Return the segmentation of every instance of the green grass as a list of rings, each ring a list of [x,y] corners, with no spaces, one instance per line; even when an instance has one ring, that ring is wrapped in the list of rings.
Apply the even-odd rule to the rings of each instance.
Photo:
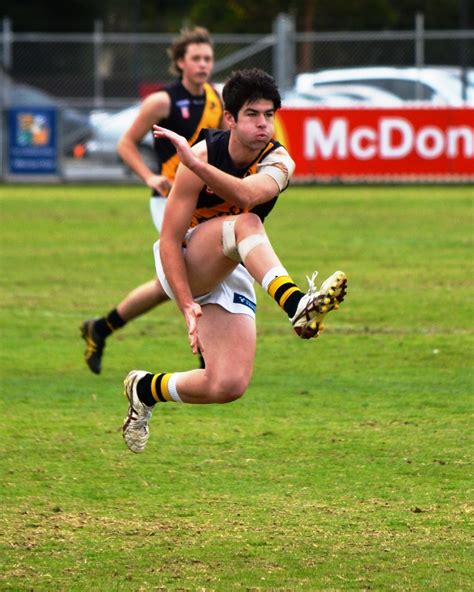
[[[141,187],[1,186],[1,367],[2,379],[0,446],[0,590],[128,591],[133,590],[251,591],[380,590],[472,590],[473,584],[470,549],[472,421],[472,213],[474,190],[468,187],[292,188],[286,192],[268,222],[268,231],[282,259],[299,283],[316,268],[322,279],[340,267],[349,277],[349,293],[340,311],[328,318],[326,332],[316,341],[304,342],[291,335],[286,317],[259,288],[258,345],[254,376],[247,394],[236,403],[220,406],[162,406],[152,419],[150,443],[144,455],[129,454],[119,432],[126,409],[121,383],[126,372],[135,367],[158,371],[184,370],[197,364],[188,349],[183,320],[171,302],[132,323],[109,341],[101,377],[90,374],[83,363],[78,326],[88,316],[105,313],[136,285],[154,276],[151,245],[155,237],[148,213],[147,192]]]

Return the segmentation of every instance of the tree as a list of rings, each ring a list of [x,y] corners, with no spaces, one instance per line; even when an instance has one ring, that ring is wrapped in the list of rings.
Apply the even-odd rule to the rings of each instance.
[[[35,0],[22,0],[22,2],[11,2],[9,8],[3,10],[2,15],[10,17],[15,31],[92,31],[94,19],[103,19],[105,31],[152,32],[175,32],[187,24],[199,24],[207,27],[214,33],[258,33],[263,34],[271,32],[274,19],[280,11],[295,16],[297,30],[336,31],[403,29],[412,29],[416,12],[424,12],[426,28],[437,29],[458,28],[460,3],[467,0],[369,0],[131,0],[71,0],[67,3],[57,0],[40,3]],[[468,26],[473,26],[471,13]]]

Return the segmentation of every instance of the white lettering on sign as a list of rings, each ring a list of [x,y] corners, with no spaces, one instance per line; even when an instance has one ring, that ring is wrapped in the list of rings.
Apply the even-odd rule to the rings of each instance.
[[[390,118],[381,118],[378,131],[380,136],[379,151],[381,158],[388,159],[397,159],[405,157],[410,151],[413,144],[414,130],[410,122],[401,118]]]
[[[376,155],[376,132],[371,128],[362,126],[358,128],[351,134],[349,146],[351,151],[355,157],[361,160],[366,160],[372,158]]]
[[[323,125],[317,117],[316,119],[310,119],[305,121],[305,132],[304,136],[305,140],[304,149],[306,159],[313,159],[318,155],[325,159],[333,158],[335,154],[340,159],[346,158],[348,153],[347,146],[348,122],[346,118],[335,118],[331,123],[330,129],[327,134],[324,132]]]
[[[456,158],[461,155],[460,144],[464,147],[464,155],[469,158],[474,156],[474,133],[468,126],[460,126],[458,127],[448,128],[447,141],[447,149],[446,153],[448,158]],[[463,140],[462,144],[459,140]]]
[[[309,160],[320,158],[327,160],[334,158],[342,160],[351,157],[361,160],[368,160],[375,157],[388,160],[402,159],[412,154],[416,154],[423,159],[432,160],[443,156],[452,159],[460,157],[474,158],[474,128],[464,125],[443,128],[429,125],[416,129],[408,119],[401,117],[380,117],[376,126],[360,126],[350,129],[348,117],[334,117],[326,128],[320,118],[306,118],[304,125],[304,157]]]
[[[440,157],[443,153],[445,146],[445,140],[444,135],[440,129],[432,126],[427,126],[420,130],[420,131],[416,138],[416,151],[423,159],[434,159]]]

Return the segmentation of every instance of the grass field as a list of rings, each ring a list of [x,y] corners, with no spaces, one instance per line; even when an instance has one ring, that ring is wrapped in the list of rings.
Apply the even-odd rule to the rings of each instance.
[[[102,376],[94,376],[84,366],[78,328],[82,319],[107,312],[134,286],[154,276],[151,246],[154,239],[146,189],[139,187],[1,186],[1,291],[0,590],[121,591],[175,590],[206,591],[427,590],[472,591],[472,443],[473,342],[472,335],[472,231],[474,191],[472,187],[293,188],[286,192],[266,225],[274,244],[298,283],[317,268],[322,279],[340,267],[349,277],[349,294],[338,312],[327,318],[327,330],[318,340],[303,342],[291,334],[287,320],[278,307],[259,289],[258,348],[253,381],[244,398],[224,406],[164,406],[153,416],[149,446],[142,456],[127,451],[119,431],[126,409],[121,380],[133,367],[159,371],[184,370],[197,364],[188,349],[183,320],[171,302],[130,324],[108,342]]]

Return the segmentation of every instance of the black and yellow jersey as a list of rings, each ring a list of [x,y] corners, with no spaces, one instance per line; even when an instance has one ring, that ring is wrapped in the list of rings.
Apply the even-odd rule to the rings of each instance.
[[[230,131],[212,130],[202,130],[201,139],[205,139],[208,153],[207,162],[226,173],[239,178],[243,178],[256,173],[258,164],[271,152],[282,145],[275,140],[271,140],[252,163],[242,168],[236,168],[232,161],[228,151]],[[218,216],[236,215],[250,211],[256,213],[263,221],[273,208],[278,198],[278,194],[267,202],[258,205],[251,209],[243,209],[226,202],[206,186],[201,191],[198,197],[197,206],[194,212],[190,226],[194,227],[205,221]]]
[[[169,115],[166,119],[160,120],[159,125],[173,131],[186,138],[191,145],[195,142],[203,128],[219,128],[223,114],[222,102],[216,90],[208,82],[204,86],[204,95],[194,96],[185,88],[179,79],[164,87],[164,91],[168,93],[171,102]],[[154,148],[158,163],[158,171],[169,179],[174,180],[179,161],[175,147],[168,139],[154,139]]]

